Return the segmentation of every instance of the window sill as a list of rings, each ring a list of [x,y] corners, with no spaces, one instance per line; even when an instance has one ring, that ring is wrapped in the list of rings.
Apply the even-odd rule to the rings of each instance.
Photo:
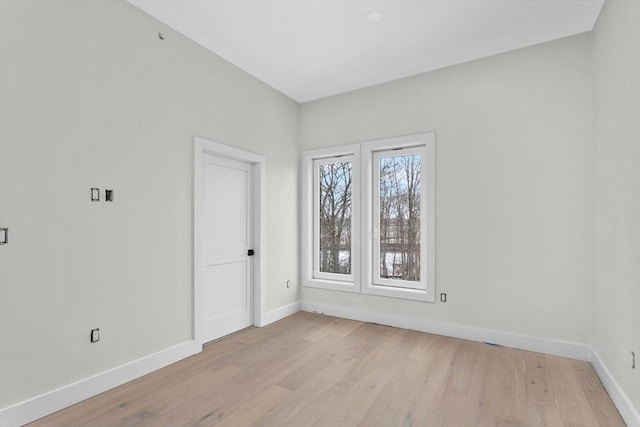
[[[304,280],[303,286],[308,287],[322,289],[333,290],[354,293],[360,293],[360,287],[354,282],[338,281],[334,281],[322,279],[311,279],[309,278]]]
[[[435,301],[435,294],[434,290],[428,290],[404,288],[396,288],[387,286],[373,285],[363,287],[362,294],[379,296],[411,300],[434,303]]]

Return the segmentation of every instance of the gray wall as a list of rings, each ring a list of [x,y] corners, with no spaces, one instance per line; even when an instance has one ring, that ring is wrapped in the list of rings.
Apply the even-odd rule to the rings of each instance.
[[[640,1],[606,1],[593,34],[593,87],[596,194],[595,251],[595,325],[594,348],[637,410],[640,411]],[[636,371],[631,370],[631,350],[636,352]]]
[[[301,144],[304,149],[431,131],[436,133],[436,292],[448,292],[448,303],[429,303],[303,288],[302,301],[307,302],[373,309],[381,313],[447,321],[453,323],[586,344],[591,336],[591,320],[593,213],[593,146],[591,142],[590,63],[589,36],[580,35],[304,104],[300,113]]]
[[[191,229],[193,135],[199,136],[267,155],[267,200],[266,309],[271,310],[298,301],[297,288],[287,289],[285,283],[298,277],[298,151],[297,140],[298,104],[124,2],[100,1],[0,2],[0,119],[2,123],[0,137],[0,214],[3,226],[11,227],[11,243],[0,248],[0,407],[4,407],[191,339],[192,332]],[[114,204],[89,202],[89,187],[114,188]],[[99,344],[89,344],[89,329],[101,328],[102,337]],[[156,33],[165,33],[162,42]]]

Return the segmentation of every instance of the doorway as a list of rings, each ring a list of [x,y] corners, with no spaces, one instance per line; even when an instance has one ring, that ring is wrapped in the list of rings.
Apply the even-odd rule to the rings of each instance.
[[[261,217],[263,197],[264,156],[200,138],[195,138],[194,143],[194,292],[194,340],[200,345],[253,325],[260,325],[261,311],[261,278],[262,258]]]

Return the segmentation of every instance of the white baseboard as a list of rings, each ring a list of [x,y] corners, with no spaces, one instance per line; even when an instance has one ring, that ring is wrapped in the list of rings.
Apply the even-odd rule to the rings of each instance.
[[[640,414],[627,396],[617,382],[598,354],[595,349],[591,349],[591,363],[604,386],[628,427],[640,427]]]
[[[193,341],[188,341],[92,376],[13,405],[0,410],[0,426],[5,427],[20,426],[38,419],[120,385],[169,365],[201,351],[201,347],[196,346]]]
[[[302,301],[302,303],[293,303],[265,313],[260,326],[264,326],[289,316],[299,311],[316,312],[334,316],[458,338],[481,342],[488,342],[514,348],[588,361],[590,361],[623,418],[629,427],[640,427],[640,414],[620,387],[596,351],[586,345],[568,342],[520,335],[501,331],[478,328],[430,319],[421,319],[405,316],[381,313],[365,308],[356,308]],[[177,345],[35,397],[0,410],[0,426],[5,427],[21,426],[115,387],[164,367],[202,351],[202,347],[196,345],[192,340]]]
[[[640,427],[640,415],[638,411],[616,381],[596,351],[587,345],[515,334],[496,330],[490,330],[436,320],[381,313],[362,307],[357,308],[303,301],[301,305],[301,311],[314,312],[344,318],[375,323],[451,337],[481,342],[487,342],[504,346],[591,362],[597,374],[628,427]]]
[[[590,347],[582,344],[522,335],[496,330],[484,329],[431,319],[425,319],[378,312],[364,307],[349,307],[302,301],[301,306],[302,311],[323,313],[329,315],[361,321],[374,323],[462,339],[481,342],[486,342],[503,346],[587,361],[590,361]]]
[[[296,313],[300,311],[300,302],[296,302],[284,306],[277,309],[266,312],[262,315],[261,324],[256,326],[263,327]]]
[[[202,352],[202,345],[198,346],[194,341],[188,341],[133,361],[43,394],[18,403],[0,410],[0,427],[7,427],[20,426],[46,416],[91,397],[169,365],[197,353]],[[300,311],[300,303],[296,302],[265,313],[262,317],[260,326],[265,326]]]

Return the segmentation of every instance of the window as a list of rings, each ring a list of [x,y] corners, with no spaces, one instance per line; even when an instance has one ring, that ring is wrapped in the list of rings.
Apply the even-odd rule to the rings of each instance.
[[[422,259],[425,252],[420,249],[425,246],[425,233],[420,231],[426,229],[426,215],[421,215],[421,206],[425,205],[424,194],[421,190],[422,160],[426,157],[425,147],[418,148],[373,152],[374,167],[373,188],[375,192],[373,199],[374,241],[374,269],[373,284],[414,289],[426,289],[426,282],[421,274],[421,265],[426,265],[426,261]]]
[[[433,133],[415,135],[305,152],[303,156],[303,284],[307,286],[426,301],[435,301],[435,239],[435,145]]]
[[[303,231],[302,235],[303,269],[304,282],[306,286],[353,292],[359,292],[360,252],[360,223],[359,146],[355,144],[303,153],[303,208]]]
[[[353,281],[352,268],[352,163],[353,155],[344,157],[314,160],[314,256],[313,277],[334,280],[340,280]]]

